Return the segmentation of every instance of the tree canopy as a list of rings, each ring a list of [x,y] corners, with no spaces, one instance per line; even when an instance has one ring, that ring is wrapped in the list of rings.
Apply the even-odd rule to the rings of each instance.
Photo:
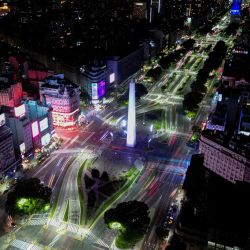
[[[50,206],[51,189],[41,184],[39,179],[35,178],[28,179],[22,180],[17,183],[12,191],[8,193],[6,204],[6,208],[7,212],[13,215],[18,214],[22,215],[25,214],[31,214],[37,212],[45,212],[49,210]]]
[[[119,231],[119,234],[116,240],[116,245],[118,248],[125,249],[133,247],[139,240],[141,240],[143,236],[146,232],[150,222],[149,213],[149,208],[145,203],[134,200],[135,201],[131,201],[118,204],[116,208],[106,211],[104,215],[104,220],[110,229],[114,229]]]

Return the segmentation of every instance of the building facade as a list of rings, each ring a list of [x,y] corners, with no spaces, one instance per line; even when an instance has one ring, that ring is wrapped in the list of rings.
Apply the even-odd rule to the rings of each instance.
[[[60,127],[68,127],[75,126],[77,122],[80,111],[80,88],[73,83],[65,79],[63,74],[55,75],[47,78],[42,82],[40,82],[40,96],[42,103],[53,109],[52,111],[53,125]]]
[[[21,102],[23,92],[22,91],[22,86],[21,82],[17,81],[13,81],[6,77],[1,76],[0,79],[0,106],[3,106],[14,107],[20,104],[20,100]]]
[[[110,84],[109,73],[110,72],[107,67],[105,63],[106,62],[98,61],[93,61],[82,70],[83,79],[83,83],[82,85],[83,89],[87,92],[91,99],[93,103],[98,102],[106,95],[107,85],[109,85]]]
[[[16,158],[25,157],[34,152],[34,149],[41,148],[49,144],[51,139],[52,134],[54,133],[54,129],[52,119],[52,109],[42,105],[39,101],[24,101],[21,105],[13,108],[7,107],[2,107],[1,110],[5,114],[6,120],[6,124],[11,130],[13,135],[13,139]]]
[[[110,70],[114,73],[114,81],[113,83],[118,85],[119,84],[128,78],[135,73],[143,66],[144,62],[144,49],[143,47],[139,47],[138,49],[123,57],[117,56],[108,58],[107,61],[107,65]]]
[[[250,182],[250,160],[248,155],[243,152],[236,151],[235,145],[232,141],[227,147],[222,145],[222,140],[221,142],[219,136],[217,137],[217,141],[210,137],[211,134],[206,133],[206,134],[201,135],[200,140],[199,149],[200,153],[204,155],[204,166],[231,182],[234,183],[237,181],[241,181]]]
[[[5,125],[5,116],[2,112],[0,115],[0,170],[1,172],[9,168],[10,167],[15,164],[16,160],[15,154],[14,150],[13,137],[11,130]]]

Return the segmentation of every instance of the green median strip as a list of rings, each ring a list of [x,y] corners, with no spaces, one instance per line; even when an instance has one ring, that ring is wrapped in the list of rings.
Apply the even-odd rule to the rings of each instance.
[[[81,188],[81,179],[84,168],[88,160],[85,160],[82,164],[78,172],[77,179],[78,190],[80,205],[81,209],[80,224],[82,224],[83,220],[83,210],[82,212],[84,204],[82,203],[84,203],[83,190]]]
[[[58,201],[58,196],[56,196],[56,200],[54,204],[50,213],[50,216],[48,217],[53,218],[57,205]]]
[[[85,160],[82,164],[78,172],[77,179],[78,190],[80,205],[81,209],[80,224],[81,225],[83,224],[84,220],[83,216],[84,200],[83,191],[81,187],[82,183],[81,184],[81,180],[83,172],[83,169],[84,171],[85,167],[92,166],[94,161],[97,159],[92,159],[90,160]]]
[[[69,201],[67,201],[67,206],[64,214],[63,221],[66,222],[68,221],[69,207]]]
[[[90,223],[90,228],[94,226],[94,225],[106,210],[111,207],[114,202],[118,200],[129,187],[135,182],[138,177],[140,173],[140,172],[138,169],[136,172],[135,170],[133,175],[119,191],[112,196],[106,201],[104,203],[99,209],[99,211],[95,217],[95,218],[91,224]]]

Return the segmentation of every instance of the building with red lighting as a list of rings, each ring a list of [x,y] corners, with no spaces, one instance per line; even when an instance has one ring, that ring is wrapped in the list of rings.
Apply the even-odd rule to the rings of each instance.
[[[50,144],[51,138],[54,131],[53,123],[52,118],[52,109],[48,107],[43,105],[38,101],[33,101],[29,100],[24,102],[19,106],[13,108],[4,106],[1,107],[1,112],[5,114],[6,120],[6,125],[11,129],[13,136],[14,148],[16,157],[18,158],[21,156],[26,156],[34,152],[35,148],[41,148],[46,145]]]
[[[22,90],[22,86],[21,82],[12,80],[7,76],[0,76],[0,106],[3,106],[14,107],[20,104],[22,97],[23,93]]]
[[[80,88],[75,84],[65,79],[63,74],[53,75],[55,76],[47,77],[40,85],[40,96],[42,103],[52,108],[53,125],[60,127],[71,127],[76,125],[80,111]]]

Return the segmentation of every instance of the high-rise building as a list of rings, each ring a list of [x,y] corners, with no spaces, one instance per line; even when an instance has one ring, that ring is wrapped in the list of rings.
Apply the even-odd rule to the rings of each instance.
[[[6,125],[11,129],[13,136],[13,140],[14,144],[15,154],[18,159],[22,155],[27,155],[33,152],[33,145],[31,128],[30,123],[26,109],[24,104],[19,105],[21,106],[17,106],[13,108],[11,107],[7,107],[3,106],[2,109],[6,117]]]
[[[33,153],[35,148],[42,148],[50,143],[51,136],[54,131],[52,119],[52,109],[42,105],[39,101],[24,101],[21,105],[13,108],[11,107],[2,106],[1,111],[5,114],[6,120],[6,124],[11,130],[13,135],[13,139],[16,158],[23,157]]]
[[[5,124],[5,116],[4,114],[0,112],[0,169],[1,173],[4,169],[5,170],[15,164],[16,160],[15,156],[13,140],[13,136],[11,131]]]
[[[80,111],[80,88],[75,84],[65,79],[63,74],[60,74],[49,77],[47,77],[44,81],[40,83],[40,96],[42,103],[53,109],[52,113],[53,121],[53,126],[66,127],[71,127],[76,125]]]
[[[250,129],[249,88],[249,85],[244,84],[237,86],[237,91],[235,91],[235,86],[231,88],[226,85],[226,87],[222,86],[222,88],[217,106],[214,112],[210,114],[206,128],[201,134],[199,146],[199,150],[204,156],[204,166],[231,182],[235,183],[238,181],[250,182],[250,145],[249,141]]]
[[[148,5],[146,1],[135,1],[133,4],[133,18],[142,19],[147,19],[148,14],[147,11],[147,5]]]
[[[161,15],[162,13],[162,8],[163,0],[150,0],[149,3],[149,22],[152,22],[156,17]]]
[[[94,60],[82,69],[83,81],[83,87],[90,97],[93,103],[98,102],[104,97],[105,97],[107,85],[108,85],[110,81],[109,76],[109,71],[105,62],[101,61]]]
[[[30,123],[32,132],[32,136],[34,148],[40,148],[49,144],[51,140],[51,137],[54,132],[52,113],[52,109],[53,108],[42,105],[39,101],[34,101],[30,100],[24,102],[26,108]]]

